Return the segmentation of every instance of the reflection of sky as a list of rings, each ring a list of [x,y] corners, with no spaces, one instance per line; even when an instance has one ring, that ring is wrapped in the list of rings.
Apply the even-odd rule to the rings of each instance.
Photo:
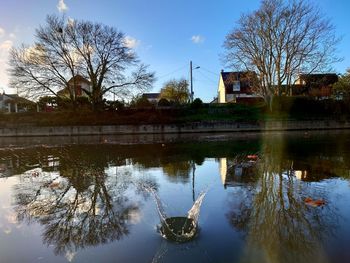
[[[41,227],[38,227],[38,224],[32,223],[29,228],[26,224],[18,223],[14,207],[13,191],[21,179],[17,176],[6,178],[0,178],[0,254],[0,262],[50,262],[49,258],[52,258],[52,252],[42,245]]]
[[[12,209],[11,202],[11,187],[17,182],[17,178],[11,177],[13,178],[1,178],[0,181],[0,198],[1,202],[0,213],[0,232],[7,235],[11,233],[13,228],[20,227],[16,224],[18,224],[15,213]]]
[[[260,179],[251,183],[249,187],[245,182],[240,182],[224,189],[220,176],[227,172],[227,167],[223,166],[229,158],[205,158],[202,164],[195,164],[194,175],[191,167],[186,181],[174,181],[163,171],[162,167],[145,168],[138,164],[134,166],[130,163],[126,165],[110,165],[104,168],[105,177],[103,181],[108,193],[117,198],[121,196],[117,194],[119,187],[126,183],[129,187],[121,197],[128,197],[130,202],[137,205],[140,209],[131,211],[127,216],[128,223],[133,225],[130,229],[130,234],[117,241],[107,245],[102,245],[84,250],[67,249],[60,260],[81,261],[81,255],[86,256],[96,252],[96,255],[105,256],[103,253],[113,246],[113,253],[118,254],[117,260],[132,258],[133,251],[128,248],[140,244],[139,250],[143,253],[153,253],[155,249],[146,250],[147,245],[156,246],[160,240],[155,230],[155,226],[159,223],[157,216],[155,203],[152,198],[145,199],[142,195],[134,195],[136,186],[131,183],[140,179],[155,182],[162,202],[166,205],[165,210],[169,215],[178,216],[184,215],[193,204],[193,199],[197,198],[201,191],[208,189],[208,192],[204,200],[199,220],[201,229],[200,238],[196,241],[208,253],[222,262],[233,262],[230,257],[233,245],[242,246],[242,238],[238,236],[239,230],[236,226],[231,225],[227,215],[230,211],[239,215],[240,209],[245,200],[253,200],[255,194],[263,189]],[[0,253],[4,252],[3,243],[14,244],[19,247],[25,246],[21,240],[26,232],[27,240],[35,236],[37,243],[33,247],[33,252],[40,251],[42,245],[43,231],[42,227],[35,223],[19,225],[13,211],[14,199],[13,190],[19,190],[23,193],[54,179],[59,184],[43,188],[37,202],[54,202],[53,190],[57,190],[58,195],[69,183],[69,176],[61,177],[59,172],[44,172],[38,168],[26,172],[19,176],[0,179]],[[334,222],[340,226],[338,238],[345,244],[350,242],[350,229],[348,225],[350,218],[350,185],[348,180],[336,178],[314,182],[305,182],[297,179],[297,172],[289,182],[287,174],[283,172],[281,176],[272,176],[265,182],[271,191],[276,192],[282,181],[285,195],[288,188],[288,181],[295,189],[289,192],[298,204],[303,205],[303,197],[309,195],[316,198],[327,197],[325,207],[306,207],[306,211],[312,216],[315,212],[327,212],[329,207],[339,210],[339,222]],[[83,198],[77,200],[79,204],[75,216],[87,212],[91,204],[91,198]],[[66,193],[62,203],[71,204],[76,191],[72,186]],[[36,259],[40,257],[44,263],[54,258],[48,258],[41,255],[35,255]],[[94,183],[89,184],[84,191],[93,191]],[[103,207],[96,206],[96,215],[102,212]],[[48,248],[44,246],[46,250],[53,251],[53,245]],[[197,244],[192,243],[193,249],[198,249]],[[32,176],[37,171],[40,176]],[[222,251],[222,255],[217,255],[218,251]],[[244,177],[244,172],[239,176]],[[334,241],[335,245],[340,243]],[[188,250],[188,255],[192,252]]]

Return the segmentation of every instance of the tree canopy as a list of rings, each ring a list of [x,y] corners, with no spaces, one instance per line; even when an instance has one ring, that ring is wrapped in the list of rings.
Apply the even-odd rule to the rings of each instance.
[[[113,27],[93,22],[68,20],[64,17],[47,16],[46,24],[36,30],[34,45],[30,46],[22,45],[21,47],[12,49],[10,59],[11,87],[17,87],[21,94],[36,98],[47,95],[56,96],[59,91],[65,88],[69,91],[69,97],[73,102],[76,98],[76,89],[67,82],[77,76],[81,76],[89,81],[91,88],[83,90],[95,106],[102,105],[103,97],[109,93],[114,93],[117,97],[127,98],[150,88],[154,81],[154,73],[148,71],[148,67],[140,63],[134,51],[126,43],[124,33]]]
[[[348,99],[350,99],[350,68],[348,68],[346,73],[340,76],[337,82],[332,85],[334,95],[339,98]]]
[[[255,92],[263,98],[271,105],[274,95],[280,95],[284,92],[289,93],[291,85],[294,84],[300,73],[306,74],[329,71],[332,63],[339,60],[335,54],[336,44],[340,41],[335,35],[334,28],[330,21],[326,19],[317,7],[312,5],[305,0],[293,0],[289,1],[279,0],[263,0],[259,9],[251,13],[242,15],[237,23],[236,27],[227,35],[224,43],[225,51],[224,60],[226,64],[238,70],[255,71],[258,75],[258,83],[255,83]],[[285,91],[281,87],[286,87]]]
[[[177,104],[182,104],[188,102],[190,97],[190,93],[188,87],[188,83],[186,79],[180,79],[178,80],[174,79],[165,83],[160,93],[160,97],[168,100],[173,102]]]

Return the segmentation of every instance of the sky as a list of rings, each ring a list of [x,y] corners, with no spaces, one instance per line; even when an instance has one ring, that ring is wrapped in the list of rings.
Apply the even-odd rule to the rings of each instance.
[[[223,44],[225,37],[235,26],[241,14],[251,12],[259,8],[260,0],[206,0],[146,0],[49,0],[0,0],[0,92],[15,93],[16,91],[9,86],[9,77],[7,73],[7,67],[8,53],[11,47],[17,47],[24,43],[30,45],[34,43],[35,29],[44,24],[47,15],[55,14],[59,15],[63,14],[68,18],[93,21],[116,27],[127,36],[127,42],[130,47],[134,48],[141,62],[149,65],[150,70],[156,73],[157,80],[149,92],[159,92],[165,82],[171,79],[189,78],[190,67],[188,63],[193,62],[193,67],[201,67],[193,70],[193,80],[194,98],[199,97],[205,102],[210,102],[217,94],[219,75],[222,69],[228,71],[232,69],[225,67],[222,57],[224,51]],[[350,67],[350,36],[349,32],[350,18],[350,0],[310,0],[311,3],[315,3],[336,28],[336,34],[343,39],[338,46],[338,55],[344,59],[333,66],[335,73],[345,73],[346,69]]]

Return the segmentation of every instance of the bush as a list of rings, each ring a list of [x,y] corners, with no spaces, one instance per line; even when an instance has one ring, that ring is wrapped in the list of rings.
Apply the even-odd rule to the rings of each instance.
[[[57,101],[57,97],[48,96],[44,96],[39,99],[38,103],[40,111],[44,111],[47,112],[51,111],[56,110],[58,106]]]
[[[158,106],[161,107],[168,107],[172,105],[167,99],[163,98],[161,98],[158,102]]]
[[[118,100],[114,101],[107,101],[106,104],[106,109],[109,110],[116,111],[114,110],[120,111],[125,109],[125,103],[123,101],[119,101]]]
[[[130,105],[131,107],[142,108],[150,108],[154,106],[146,97],[141,96],[136,98],[132,101],[131,101]]]
[[[333,115],[346,114],[350,113],[350,109],[346,102],[334,100],[332,99],[318,100],[314,98],[306,97],[295,96],[293,97],[278,97],[274,98],[273,103],[273,112],[276,113],[288,114],[289,116],[296,117],[309,117],[307,116],[316,117],[320,117],[324,116],[329,117]]]
[[[191,104],[191,108],[197,109],[202,107],[203,105],[203,103],[201,99],[200,98],[196,98]]]

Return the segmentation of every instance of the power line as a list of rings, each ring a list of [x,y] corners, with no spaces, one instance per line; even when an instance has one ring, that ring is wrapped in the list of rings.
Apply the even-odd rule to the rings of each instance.
[[[157,77],[158,80],[168,76],[175,73],[180,71],[184,69],[184,68],[188,66],[186,65],[181,67],[177,69],[176,69],[173,71],[163,75],[159,77]]]
[[[217,84],[218,82],[212,79],[202,72],[200,71],[197,72],[206,79],[212,82],[213,83]]]
[[[215,73],[208,69],[206,69],[206,68],[201,66],[201,70],[202,69],[216,76],[217,77],[218,77],[218,73]]]

